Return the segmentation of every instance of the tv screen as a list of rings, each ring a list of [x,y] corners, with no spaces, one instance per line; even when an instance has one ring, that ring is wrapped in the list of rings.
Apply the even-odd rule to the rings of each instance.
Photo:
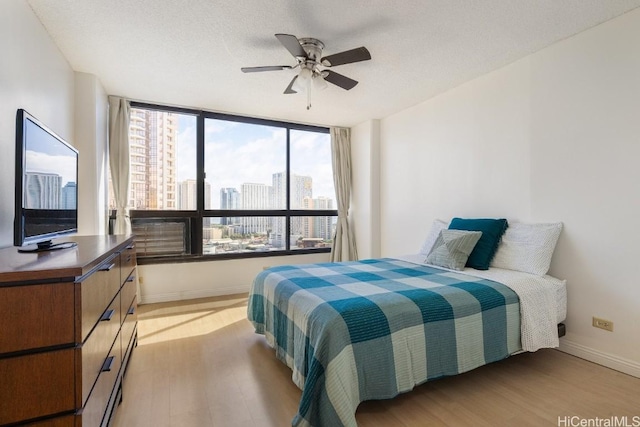
[[[16,202],[14,228],[14,245],[22,247],[23,251],[49,250],[69,247],[75,244],[67,242],[52,244],[51,239],[77,232],[77,194],[78,151],[23,109],[18,109],[16,121]]]

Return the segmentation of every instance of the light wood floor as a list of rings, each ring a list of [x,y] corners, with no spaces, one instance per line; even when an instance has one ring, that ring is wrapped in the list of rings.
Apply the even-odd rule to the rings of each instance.
[[[277,359],[262,337],[256,334],[246,318],[246,294],[227,297],[145,305],[139,308],[139,345],[134,351],[124,384],[124,401],[117,410],[115,427],[144,426],[218,426],[229,427],[240,426],[277,427],[290,426],[302,392],[291,382],[291,371]],[[559,418],[576,416],[582,419],[629,417],[627,423],[640,422],[640,379],[623,374],[557,351],[547,350],[518,355],[464,374],[427,383],[391,400],[365,402],[358,407],[357,416],[358,426],[456,426],[570,426],[569,421],[559,424]]]

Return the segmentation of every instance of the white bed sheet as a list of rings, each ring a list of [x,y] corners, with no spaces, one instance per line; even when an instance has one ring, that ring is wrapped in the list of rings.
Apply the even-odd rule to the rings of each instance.
[[[509,287],[517,294],[520,300],[521,312],[521,332],[522,350],[532,352],[542,348],[554,348],[559,346],[559,339],[557,333],[557,324],[565,320],[567,296],[566,291],[566,281],[547,275],[541,276],[510,270],[491,267],[489,270],[478,270],[466,267],[461,273],[496,281]],[[417,264],[428,265],[424,261],[426,255],[418,254],[409,254],[391,258],[399,259]],[[439,268],[443,267],[433,266]]]

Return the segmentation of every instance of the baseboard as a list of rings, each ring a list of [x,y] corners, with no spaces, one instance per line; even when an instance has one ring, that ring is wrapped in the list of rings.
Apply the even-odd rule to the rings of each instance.
[[[250,288],[247,284],[247,286],[236,286],[224,288],[206,289],[182,291],[154,294],[140,294],[141,296],[139,304],[147,304],[165,302],[177,301],[193,299],[237,294],[247,292],[249,292]]]
[[[601,365],[624,373],[635,377],[640,378],[640,363],[619,357],[590,348],[563,338],[560,342],[559,350],[564,352]]]

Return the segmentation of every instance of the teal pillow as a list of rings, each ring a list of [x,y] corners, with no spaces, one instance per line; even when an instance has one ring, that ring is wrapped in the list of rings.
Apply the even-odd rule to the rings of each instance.
[[[455,270],[463,270],[469,255],[480,238],[482,233],[481,232],[444,229],[441,231],[425,261],[428,264],[439,266]]]
[[[453,218],[449,226],[449,229],[472,231],[481,231],[482,235],[467,260],[466,266],[480,270],[488,270],[491,262],[496,252],[502,236],[507,228],[508,224],[506,219],[486,219],[488,218],[473,219]]]

